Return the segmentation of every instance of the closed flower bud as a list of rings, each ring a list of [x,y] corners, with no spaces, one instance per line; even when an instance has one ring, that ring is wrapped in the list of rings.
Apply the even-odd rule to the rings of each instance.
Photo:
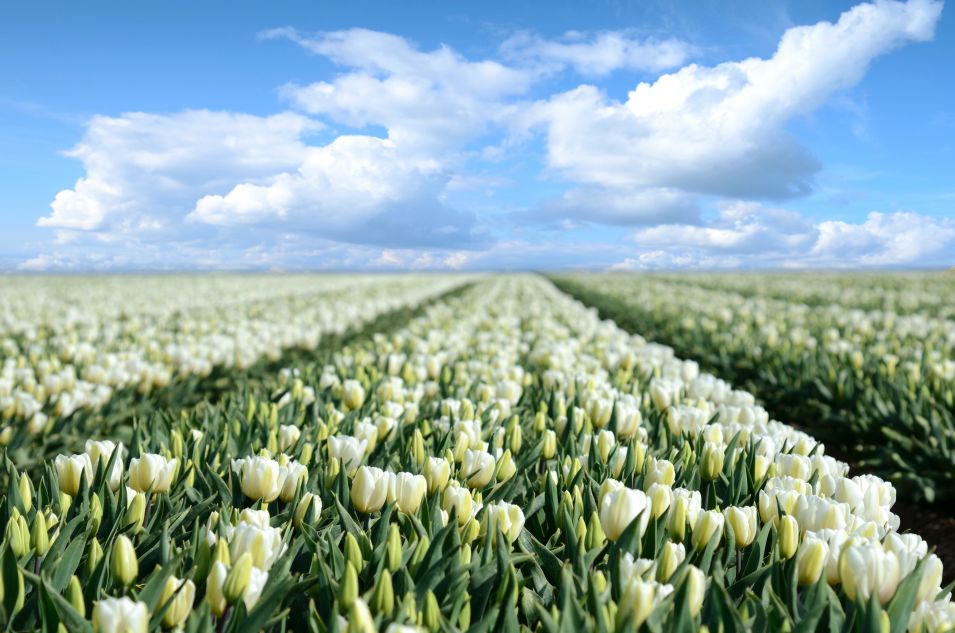
[[[180,626],[186,619],[192,610],[195,596],[195,585],[190,579],[182,580],[171,575],[166,581],[158,605],[160,609],[165,608],[162,619],[162,623],[165,628],[175,628]]]
[[[377,579],[371,599],[371,609],[378,614],[389,615],[393,612],[395,604],[395,599],[391,574],[386,570],[382,570]]]
[[[134,526],[134,532],[137,533],[142,530],[145,517],[146,508],[147,504],[145,496],[141,493],[134,493],[128,499],[128,505],[124,517],[125,524]]]
[[[356,570],[357,571],[361,571],[364,566],[364,562],[362,552],[359,544],[356,538],[351,533],[347,533],[344,540],[344,552],[345,560],[351,563]]]
[[[386,567],[390,572],[394,573],[400,568],[403,554],[402,543],[399,529],[396,524],[389,524],[385,555]]]
[[[345,633],[377,633],[377,629],[367,604],[360,598],[356,598],[349,603],[348,612],[348,619]]]
[[[169,491],[178,466],[178,459],[167,460],[163,455],[146,453],[137,458],[131,459],[128,467],[129,479],[129,485],[134,489],[140,492],[146,492],[150,490],[155,493],[164,493]]]
[[[796,553],[799,542],[799,528],[798,523],[795,518],[789,515],[785,515],[780,518],[777,533],[778,537],[779,554],[785,561],[793,557]]]
[[[525,519],[522,509],[516,505],[505,502],[489,503],[484,509],[485,522],[484,533],[492,537],[499,531],[510,543],[516,541],[523,528]]]
[[[671,504],[673,495],[672,488],[668,485],[658,483],[654,483],[649,486],[647,493],[651,501],[653,517],[655,519],[663,515],[669,508]]]
[[[411,454],[413,462],[416,466],[421,466],[424,462],[427,456],[425,448],[424,436],[419,429],[415,429],[412,441],[412,449]]]
[[[90,498],[89,522],[92,534],[98,531],[102,521],[103,513],[102,503],[98,494],[93,493]]]
[[[85,479],[88,483],[92,480],[93,468],[89,455],[83,453],[69,456],[59,455],[55,458],[54,465],[57,472],[59,487],[62,492],[71,496],[76,495],[79,490],[81,480]]]
[[[342,401],[346,411],[352,411],[360,408],[364,402],[365,398],[365,391],[362,385],[359,381],[352,379],[344,381],[342,387]]]
[[[799,585],[804,586],[813,584],[817,582],[826,566],[829,553],[829,549],[825,541],[808,535],[799,547],[796,560],[797,564],[797,576]]]
[[[586,548],[590,550],[603,547],[607,540],[600,521],[598,513],[595,510],[591,515],[587,528],[585,543]]]
[[[467,479],[467,485],[471,488],[482,488],[490,482],[494,474],[495,462],[494,457],[487,452],[467,449],[464,453],[461,469],[461,475]]]
[[[439,457],[428,457],[424,463],[424,474],[428,487],[428,492],[432,494],[444,488],[449,479],[450,473],[450,465],[447,460]]]
[[[129,538],[124,535],[119,535],[114,542],[111,550],[110,559],[110,564],[113,575],[122,587],[129,586],[138,576],[138,560],[135,549]]]
[[[496,468],[496,480],[500,482],[508,481],[509,479],[513,477],[517,470],[516,465],[513,460],[512,455],[510,450],[506,450],[498,460]]]
[[[732,529],[735,541],[735,546],[739,549],[747,546],[751,544],[755,538],[758,528],[756,507],[752,506],[741,507],[731,506],[722,511],[727,523]]]
[[[359,591],[357,571],[350,561],[346,561],[345,571],[339,583],[338,595],[338,599],[340,606],[347,609],[358,597]]]
[[[15,507],[7,524],[5,535],[7,541],[16,557],[19,558],[25,555],[31,549],[31,537],[30,530],[23,516],[21,516]]]
[[[310,492],[305,492],[297,505],[293,520],[296,527],[301,528],[303,523],[311,524],[317,521],[322,511],[322,502],[320,497]]]
[[[357,511],[366,514],[379,511],[387,500],[389,484],[389,479],[384,471],[376,467],[360,466],[351,485],[351,501]]]
[[[87,575],[92,574],[104,556],[104,552],[98,540],[95,537],[90,539],[86,549],[86,562],[85,567]]]
[[[642,491],[623,487],[605,494],[600,504],[600,519],[603,530],[609,540],[616,541],[630,524],[640,516],[639,535],[645,532],[651,514],[650,501]]]
[[[205,598],[210,605],[213,614],[217,617],[222,617],[228,605],[224,593],[224,587],[225,581],[228,575],[228,568],[222,561],[215,561],[207,578],[207,582]]]
[[[663,545],[662,554],[658,556],[657,579],[661,582],[667,582],[673,574],[676,569],[686,558],[686,552],[683,544],[669,541]]]
[[[444,491],[442,502],[442,508],[449,512],[454,510],[459,526],[463,526],[470,520],[472,515],[473,501],[472,493],[467,489],[459,485],[450,485]]]
[[[41,557],[45,555],[49,548],[50,544],[49,536],[46,519],[42,512],[37,512],[34,519],[30,537],[30,543],[36,556]]]
[[[25,473],[21,473],[18,483],[18,489],[22,504],[25,511],[29,513],[32,508],[32,501],[33,497],[32,490],[32,485]]]
[[[554,457],[556,453],[557,439],[555,431],[549,429],[544,432],[543,446],[541,455],[545,459],[550,459]]]
[[[754,461],[754,479],[758,482],[762,480],[767,475],[770,464],[769,460],[764,455],[756,455]]]
[[[688,585],[687,598],[689,605],[691,616],[696,617],[700,612],[703,605],[706,588],[706,578],[703,572],[698,568],[691,565],[688,569],[688,574],[686,578]]]
[[[145,603],[134,601],[126,596],[119,598],[107,598],[94,603],[92,623],[95,633],[146,633],[148,628],[148,611]]]
[[[719,477],[723,467],[725,456],[723,446],[705,441],[700,462],[700,473],[703,480],[708,481],[712,481]]]
[[[429,631],[436,631],[440,629],[441,625],[441,614],[439,605],[436,596],[432,591],[428,591],[425,596],[422,612],[422,623]]]
[[[395,487],[396,491],[395,496],[397,509],[406,514],[414,514],[418,509],[427,490],[427,482],[425,476],[404,472],[399,472],[395,478]]]
[[[73,608],[81,617],[85,617],[86,611],[86,606],[81,583],[76,575],[72,575],[67,588],[66,596],[67,600]]]
[[[689,500],[686,496],[676,496],[672,502],[667,522],[666,530],[668,535],[676,541],[684,541],[688,516]]]
[[[253,565],[253,558],[251,553],[246,552],[237,559],[225,578],[222,591],[225,601],[229,604],[233,604],[242,599],[250,583]]]
[[[278,432],[278,446],[280,451],[286,452],[290,449],[297,443],[301,436],[301,431],[297,426],[291,425],[280,425]]]
[[[723,530],[725,520],[723,514],[715,510],[701,512],[698,517],[696,523],[693,527],[691,540],[694,548],[701,549],[706,547],[712,538],[716,538],[718,543]]]

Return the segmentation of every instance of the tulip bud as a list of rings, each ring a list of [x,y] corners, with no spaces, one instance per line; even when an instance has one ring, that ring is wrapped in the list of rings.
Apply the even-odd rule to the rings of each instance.
[[[124,535],[119,535],[114,542],[111,551],[111,557],[110,561],[112,573],[121,586],[125,587],[130,585],[138,576],[138,561],[135,549],[129,538]]]
[[[25,473],[21,473],[18,484],[19,494],[25,511],[29,513],[32,508],[32,501],[33,497],[32,492],[32,485]]]
[[[359,545],[356,538],[351,533],[347,533],[345,537],[344,553],[345,559],[353,565],[356,571],[360,571],[364,565],[363,556]]]
[[[382,570],[378,577],[371,599],[371,608],[378,614],[389,615],[393,612],[395,600],[391,574],[386,570]]]
[[[789,515],[785,515],[779,519],[778,536],[777,535],[780,556],[785,560],[791,559],[796,552],[799,542],[799,528],[798,523],[795,518]]]
[[[512,457],[510,450],[506,450],[498,461],[496,471],[496,478],[500,483],[508,480],[515,475],[517,469]]]
[[[659,562],[657,568],[657,577],[660,582],[667,582],[673,574],[677,567],[685,560],[686,555],[685,546],[681,543],[676,543],[669,541],[664,544],[663,548],[662,555],[658,557]]]
[[[244,552],[238,559],[229,571],[225,578],[223,586],[223,595],[227,603],[231,605],[242,599],[250,583],[253,564],[253,558],[251,552]]]
[[[195,584],[190,580],[181,580],[171,575],[166,581],[157,608],[166,608],[161,622],[165,628],[175,628],[184,623],[192,609],[195,596]]]
[[[650,498],[652,510],[653,518],[656,519],[663,515],[669,508],[671,504],[673,495],[672,488],[668,485],[658,483],[654,483],[649,486],[647,493]]]
[[[90,498],[89,523],[91,533],[95,534],[98,531],[102,521],[103,511],[102,503],[98,494],[93,493]]]
[[[689,572],[686,578],[688,585],[687,599],[689,604],[691,616],[696,617],[700,612],[702,608],[706,589],[706,577],[700,569],[691,565],[688,569]]]
[[[424,559],[430,546],[430,539],[425,535],[419,536],[419,538],[408,564],[409,569],[414,573],[417,572],[417,568]]]
[[[360,598],[355,597],[351,602],[348,608],[349,612],[346,633],[377,633],[377,629],[367,604]]]
[[[339,583],[338,598],[340,606],[344,608],[349,608],[358,597],[359,593],[357,570],[351,561],[346,561],[345,571],[342,578]]]
[[[293,519],[294,525],[300,529],[304,522],[310,524],[316,521],[321,513],[322,507],[322,502],[319,496],[307,491],[302,497],[296,507]]]
[[[6,539],[16,557],[19,558],[25,555],[29,550],[31,546],[31,536],[30,531],[23,516],[19,514],[18,510],[14,508],[8,521],[6,529]]]
[[[142,530],[146,509],[146,499],[143,494],[138,493],[133,495],[129,502],[125,513],[124,520],[127,525],[132,525],[134,534]]]
[[[310,442],[306,442],[302,444],[299,457],[298,462],[306,466],[310,465],[314,450],[314,445]]]
[[[86,549],[86,563],[85,568],[87,575],[92,574],[95,570],[99,563],[103,558],[104,552],[98,540],[95,537],[90,539],[90,541]]]
[[[552,430],[548,430],[544,431],[544,438],[542,452],[541,454],[544,459],[550,459],[554,457],[556,453],[557,441],[556,433]]]
[[[450,465],[448,461],[442,458],[434,457],[428,457],[424,463],[424,475],[427,482],[429,493],[433,493],[442,489],[447,484],[450,474]]]
[[[799,585],[804,586],[816,583],[819,579],[826,565],[829,552],[827,544],[819,538],[807,536],[798,549],[797,558],[797,574]]]
[[[354,508],[364,514],[376,512],[382,508],[387,498],[389,480],[384,471],[375,467],[361,466],[357,471],[351,487],[351,498]]]
[[[723,529],[725,520],[723,514],[715,510],[701,512],[692,531],[691,539],[693,547],[699,549],[705,548],[715,535],[718,544]]]
[[[39,557],[43,557],[49,549],[50,543],[46,519],[42,512],[37,512],[34,519],[30,537],[30,542],[34,552]]]
[[[602,527],[598,513],[595,511],[591,513],[589,522],[587,526],[585,545],[588,550],[603,547],[607,539]]]
[[[703,480],[708,481],[712,481],[719,477],[723,467],[725,454],[722,446],[709,442],[705,442],[700,462],[700,473]]]
[[[430,590],[425,594],[424,605],[422,612],[422,624],[430,631],[436,631],[440,629],[441,625],[441,617],[440,608],[434,593]]]
[[[72,575],[68,585],[66,594],[67,600],[73,608],[81,617],[85,617],[86,610],[85,605],[85,601],[81,585],[79,579],[76,575]]]
[[[214,562],[221,562],[227,567],[231,565],[231,556],[228,542],[224,538],[220,538],[216,542],[212,558]]]
[[[393,573],[397,571],[401,565],[402,553],[402,545],[400,533],[397,525],[391,524],[389,526],[386,544],[386,568]]]
[[[211,610],[216,617],[222,617],[228,605],[226,598],[223,592],[225,582],[228,575],[228,569],[224,563],[220,561],[215,561],[207,578],[207,587],[205,597],[206,601],[210,604]]]
[[[427,482],[425,476],[402,472],[395,475],[395,502],[398,510],[406,514],[414,514],[419,508],[427,489]]]
[[[421,467],[427,455],[425,448],[424,436],[419,429],[415,429],[412,441],[412,447],[411,454],[414,465]]]
[[[754,477],[755,481],[759,482],[767,475],[770,464],[769,460],[764,455],[756,455],[754,461]]]
[[[460,561],[461,565],[466,566],[471,564],[472,558],[472,549],[469,544],[464,544],[461,546],[460,557]]]
[[[666,530],[668,535],[675,541],[683,541],[685,537],[687,518],[690,503],[688,498],[684,496],[678,496],[673,500],[667,522]]]
[[[752,506],[741,507],[731,506],[724,510],[725,523],[732,527],[736,548],[740,549],[751,544],[755,538],[758,528],[756,507]]]
[[[640,536],[645,532],[652,511],[649,498],[642,491],[622,487],[606,493],[600,504],[600,521],[604,532],[609,540],[616,541],[633,521],[640,516]]]

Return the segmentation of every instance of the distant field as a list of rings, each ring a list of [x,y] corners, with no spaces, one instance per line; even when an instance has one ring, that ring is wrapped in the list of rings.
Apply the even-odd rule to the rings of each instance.
[[[730,275],[210,275],[0,278],[0,439],[4,456],[0,503],[5,529],[0,562],[0,623],[15,631],[522,631],[734,631],[739,630],[934,631],[955,620],[955,609],[941,584],[951,571],[955,455],[955,276],[943,274],[778,274]]]

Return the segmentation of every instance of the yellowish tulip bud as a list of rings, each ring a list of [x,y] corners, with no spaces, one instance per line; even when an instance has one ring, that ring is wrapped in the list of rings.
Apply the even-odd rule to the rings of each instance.
[[[778,538],[779,552],[781,557],[786,560],[790,559],[796,553],[799,542],[799,528],[797,520],[793,517],[789,515],[785,515],[779,519],[778,532]]]
[[[110,565],[112,573],[121,586],[129,586],[138,576],[138,558],[134,547],[129,538],[124,535],[119,535],[114,542],[111,551]]]

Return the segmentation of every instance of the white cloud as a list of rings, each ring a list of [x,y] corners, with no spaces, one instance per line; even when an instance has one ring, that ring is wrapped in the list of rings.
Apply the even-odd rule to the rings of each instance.
[[[89,121],[82,141],[65,155],[82,160],[86,173],[72,188],[59,192],[51,204],[52,214],[39,219],[38,226],[94,231],[112,224],[144,222],[152,226],[164,216],[174,215],[204,192],[230,187],[237,181],[255,181],[296,165],[304,158],[306,148],[300,138],[302,134],[320,128],[318,123],[298,114],[286,113],[265,117],[227,112],[197,110],[168,115],[137,112],[116,117],[96,116]]]
[[[607,31],[589,34],[573,31],[567,33],[560,40],[548,40],[527,31],[515,34],[502,44],[501,50],[505,57],[539,72],[548,73],[570,68],[583,75],[593,77],[606,75],[617,70],[657,72],[682,65],[695,51],[694,47],[683,41],[672,38],[665,39],[641,38],[624,31]]]
[[[587,84],[542,102],[529,113],[527,121],[546,126],[549,164],[576,181],[609,187],[668,187],[694,192],[744,198],[785,197],[809,193],[819,164],[806,148],[785,131],[785,125],[794,117],[811,112],[833,94],[860,81],[872,59],[910,41],[930,40],[943,5],[933,0],[911,0],[906,3],[887,1],[859,5],[843,13],[836,23],[823,22],[788,29],[770,59],[751,58],[710,67],[690,64],[651,83],[640,83],[622,103],[608,98],[600,89]]]
[[[419,51],[403,38],[393,35],[361,29],[353,29],[306,37],[289,28],[266,32],[266,37],[286,37],[306,48],[352,70],[330,81],[322,81],[302,86],[289,83],[281,93],[298,107],[311,114],[326,116],[337,122],[354,127],[383,126],[392,140],[410,150],[433,153],[460,149],[460,145],[487,130],[490,123],[503,120],[509,109],[505,99],[527,92],[535,76],[530,71],[511,67],[492,60],[470,61],[444,46],[432,51]]]
[[[955,247],[955,221],[911,212],[870,213],[864,221],[858,223],[828,220],[814,223],[794,212],[764,207],[752,202],[724,203],[717,217],[699,226],[670,224],[641,229],[632,234],[633,242],[642,252],[626,258],[614,266],[618,268],[692,268],[758,266],[783,267],[856,267],[949,266]]]

